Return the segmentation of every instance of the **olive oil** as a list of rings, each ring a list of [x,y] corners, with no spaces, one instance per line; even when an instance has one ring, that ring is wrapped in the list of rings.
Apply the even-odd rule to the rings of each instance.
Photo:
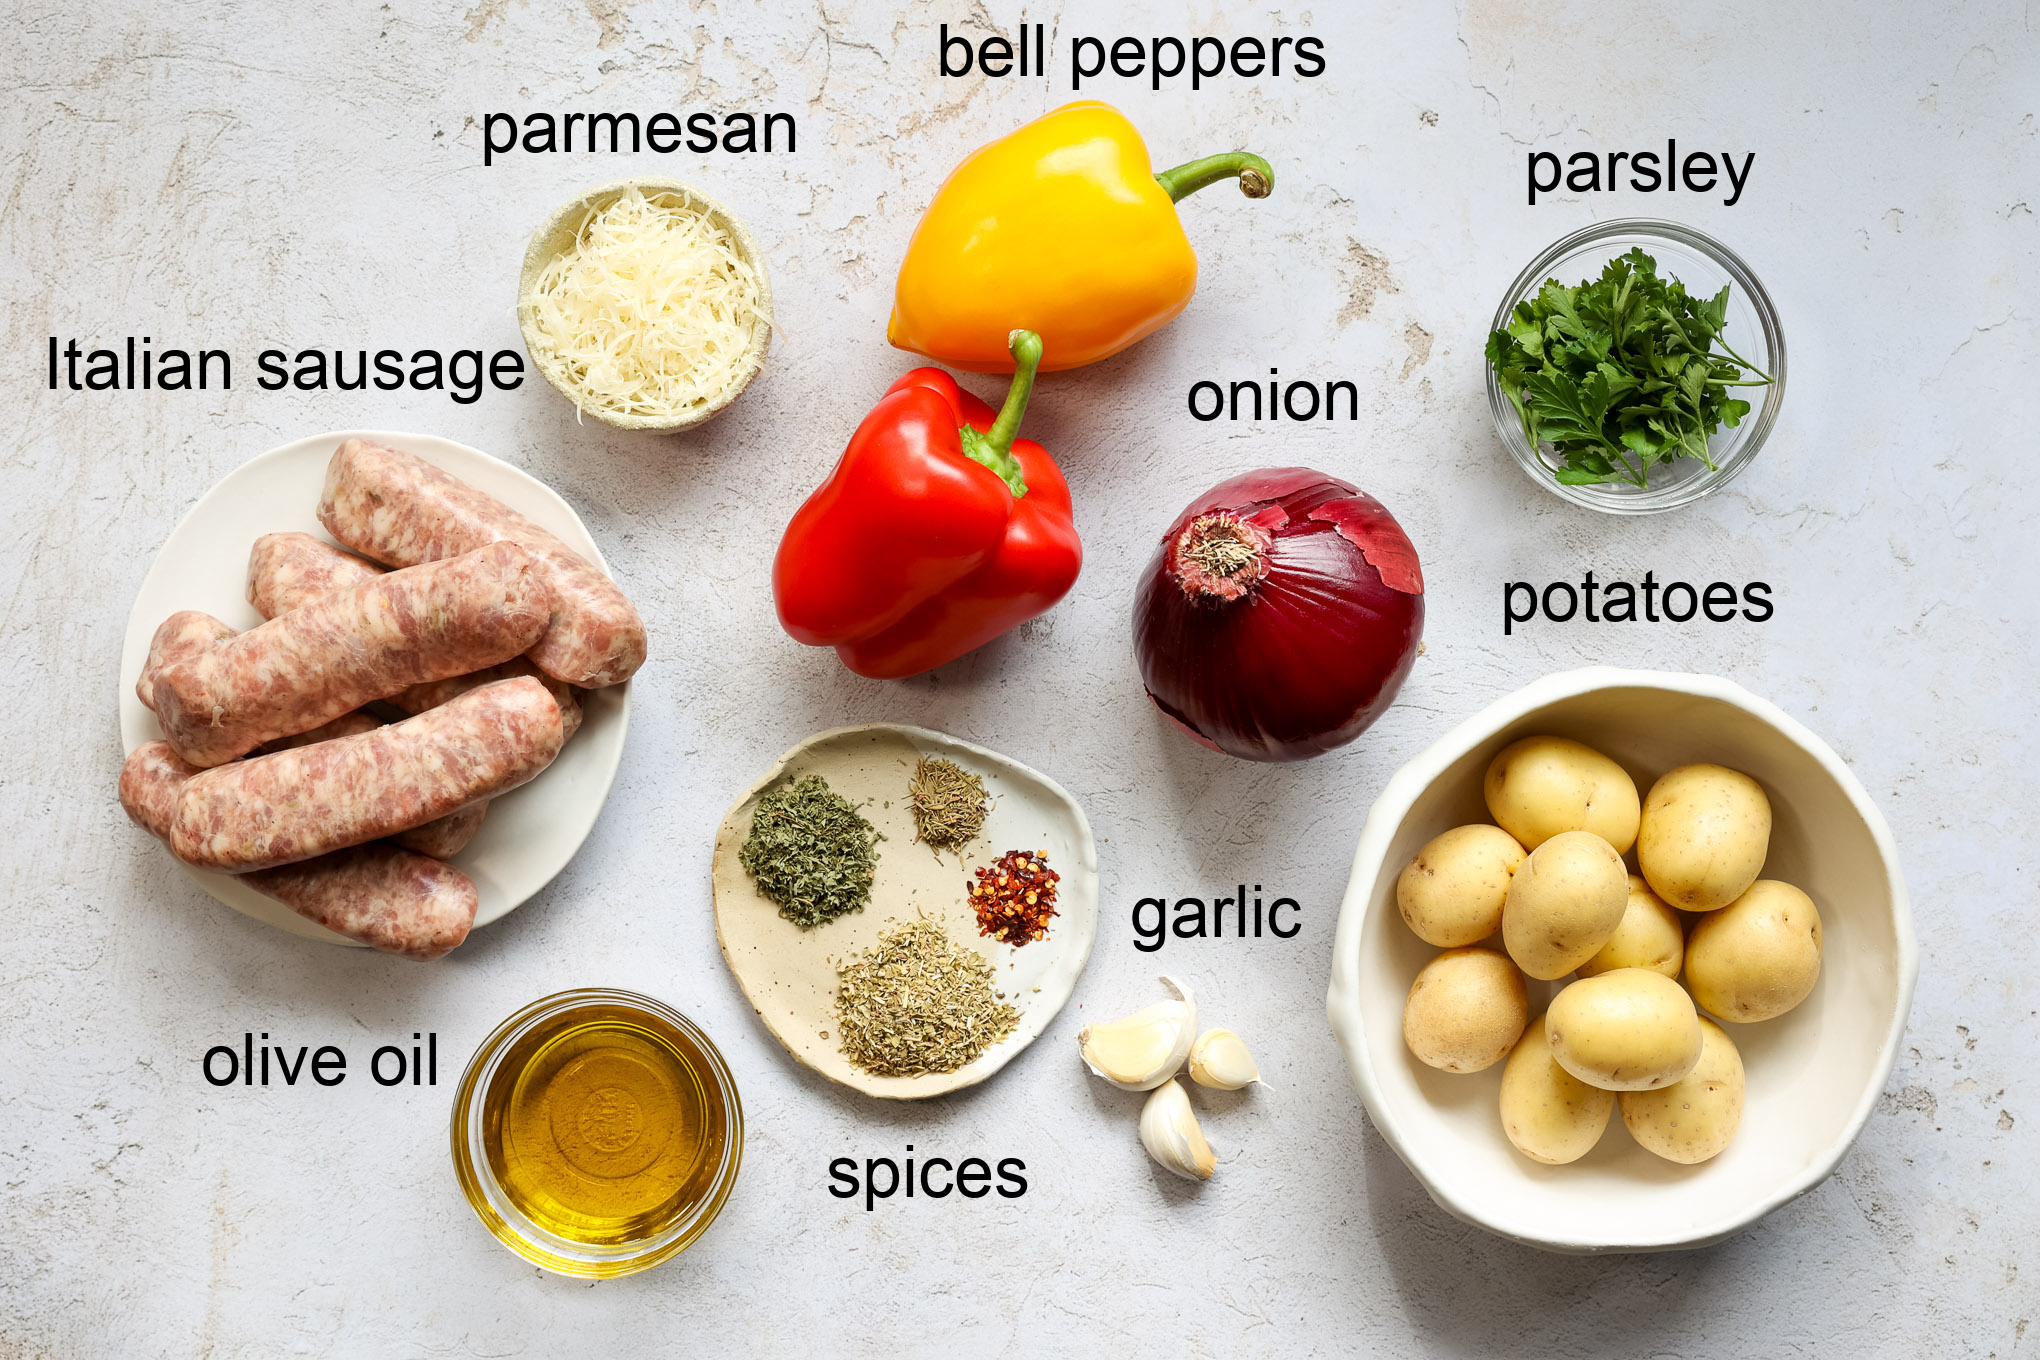
[[[616,1247],[653,1238],[726,1192],[732,1170],[727,1146],[732,1127],[741,1128],[725,1070],[703,1050],[697,1037],[650,1010],[604,999],[560,1009],[519,1034],[495,1065],[480,1103],[481,1152],[508,1205],[542,1232],[591,1248]]]

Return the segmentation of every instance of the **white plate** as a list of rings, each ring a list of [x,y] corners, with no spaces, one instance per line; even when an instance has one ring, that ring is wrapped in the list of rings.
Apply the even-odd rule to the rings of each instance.
[[[993,751],[925,728],[870,723],[825,731],[792,748],[738,800],[718,829],[712,865],[718,938],[727,963],[756,1012],[796,1060],[833,1080],[876,1097],[905,1099],[935,1096],[980,1082],[994,1074],[1037,1037],[1067,1001],[1088,958],[1095,938],[1098,888],[1096,849],[1087,819],[1075,800],[1054,781]],[[878,1077],[850,1064],[839,1049],[835,1015],[836,961],[852,959],[893,926],[919,913],[940,921],[954,942],[975,948],[995,969],[994,986],[1020,1014],[1013,1033],[952,1073],[914,1077]],[[759,796],[810,773],[819,773],[884,835],[869,906],[805,930],[783,918],[737,861]],[[1060,879],[1048,936],[1016,948],[980,935],[965,893],[971,870],[1015,849],[1044,850]],[[938,856],[917,843],[906,790],[915,761],[921,756],[946,758],[982,778],[994,801],[982,835],[958,855]]]
[[[1523,1243],[1565,1252],[1647,1251],[1708,1245],[1753,1222],[1826,1179],[1860,1133],[1890,1074],[1909,1011],[1918,965],[1909,904],[1890,831],[1859,782],[1821,739],[1777,708],[1723,678],[1596,667],[1549,675],[1477,713],[1397,772],[1376,800],[1361,836],[1336,935],[1328,1013],[1372,1122],[1440,1206],[1462,1219]],[[1744,1119],[1732,1144],[1711,1161],[1684,1167],[1656,1157],[1631,1139],[1616,1112],[1597,1146],[1572,1165],[1542,1166],[1515,1152],[1501,1128],[1497,1102],[1503,1064],[1469,1075],[1444,1074],[1415,1061],[1402,1042],[1402,1011],[1413,977],[1437,952],[1409,931],[1394,904],[1395,879],[1421,845],[1452,826],[1488,820],[1482,790],[1484,771],[1502,745],[1537,732],[1575,738],[1612,757],[1646,791],[1657,776],[1680,764],[1707,761],[1743,771],[1765,787],[1774,818],[1763,874],[1805,889],[1820,911],[1824,934],[1821,975],[1806,1001],[1769,1022],[1724,1025],[1745,1060],[1747,1084]],[[1555,987],[1532,981],[1533,1012]]]
[[[163,736],[154,717],[133,692],[153,631],[169,615],[181,609],[200,609],[243,631],[263,621],[245,598],[247,556],[253,541],[264,533],[299,530],[330,540],[315,516],[328,462],[344,439],[369,438],[420,456],[527,515],[607,573],[607,565],[575,512],[552,490],[519,469],[472,448],[432,436],[360,429],[317,435],[266,452],[233,471],[198,501],[166,541],[140,588],[129,618],[120,668],[119,717],[125,751]],[[618,769],[628,721],[628,683],[585,693],[583,726],[550,767],[532,782],[494,801],[477,837],[453,862],[475,881],[480,898],[475,926],[488,925],[530,898],[566,865],[591,830]],[[234,909],[303,938],[354,945],[228,876],[185,867],[200,888]]]

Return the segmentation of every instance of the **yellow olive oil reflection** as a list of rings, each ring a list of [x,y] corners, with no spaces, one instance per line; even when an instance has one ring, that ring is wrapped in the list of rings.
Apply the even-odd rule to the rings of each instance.
[[[588,1245],[617,1245],[651,1236],[710,1196],[722,1158],[729,1119],[719,1084],[706,1076],[711,1065],[689,1036],[641,1011],[597,1003],[564,1012],[522,1037],[505,1057],[483,1099],[482,1142],[491,1171],[511,1202],[537,1226],[560,1237]]]

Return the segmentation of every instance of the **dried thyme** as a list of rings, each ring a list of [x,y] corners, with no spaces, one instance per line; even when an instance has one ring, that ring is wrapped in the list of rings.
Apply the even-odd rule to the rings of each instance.
[[[977,837],[986,821],[989,805],[983,779],[948,760],[923,758],[917,763],[909,786],[910,804],[916,827],[916,841],[930,846],[936,852],[959,850]]]
[[[755,878],[760,892],[779,906],[781,916],[803,927],[815,927],[868,904],[877,861],[875,845],[882,837],[848,800],[833,791],[820,775],[810,775],[759,800],[739,862]]]
[[[839,982],[836,1006],[843,1054],[854,1064],[877,1076],[911,1076],[952,1072],[971,1062],[1014,1029],[1019,1012],[994,996],[991,965],[971,949],[955,944],[937,921],[919,917],[885,933],[861,958],[838,965]]]

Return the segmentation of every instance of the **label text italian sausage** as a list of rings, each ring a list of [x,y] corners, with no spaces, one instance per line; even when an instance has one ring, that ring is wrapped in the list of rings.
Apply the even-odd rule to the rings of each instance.
[[[455,404],[474,404],[486,390],[509,391],[521,388],[525,372],[525,357],[519,350],[441,349],[269,349],[257,354],[257,387],[265,391],[412,390],[445,392]],[[89,348],[77,338],[51,335],[48,342],[48,389],[54,391],[191,391],[232,390],[234,364],[231,354],[222,348],[155,348],[152,336],[127,336],[111,345]]]

